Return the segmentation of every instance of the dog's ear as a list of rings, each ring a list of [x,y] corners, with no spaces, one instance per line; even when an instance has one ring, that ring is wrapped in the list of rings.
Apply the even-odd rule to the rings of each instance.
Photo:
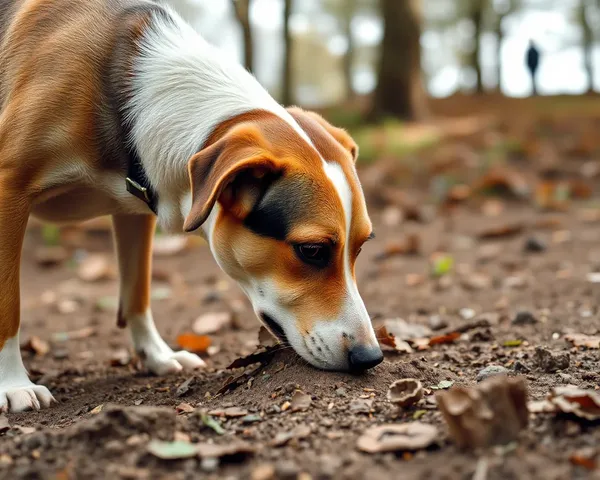
[[[184,224],[184,231],[190,232],[200,227],[206,220],[217,201],[231,214],[242,219],[251,211],[273,179],[283,174],[283,168],[270,152],[262,134],[256,126],[248,125],[239,125],[221,139],[197,153],[187,162],[192,196],[192,206]]]
[[[320,115],[314,112],[304,110],[297,107],[291,107],[287,109],[294,119],[299,123],[302,128],[309,130],[310,128],[307,124],[307,122],[315,122],[323,128],[340,144],[351,153],[354,163],[357,160],[359,151],[358,146],[352,138],[344,129],[333,126]]]

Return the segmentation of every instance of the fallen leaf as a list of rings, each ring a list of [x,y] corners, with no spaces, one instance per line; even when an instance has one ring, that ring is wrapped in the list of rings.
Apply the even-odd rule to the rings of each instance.
[[[452,256],[447,254],[438,253],[431,256],[431,274],[435,277],[440,277],[449,273],[452,269],[454,265],[454,260]]]
[[[522,378],[511,378],[504,376],[493,376],[471,388],[458,386],[446,392],[439,392],[436,396],[437,403],[448,426],[450,435],[455,442],[461,447],[475,448],[498,444],[505,444],[515,439],[520,431],[528,425],[527,396],[527,391],[525,383]]]
[[[482,240],[505,238],[512,237],[516,235],[521,233],[524,229],[524,225],[521,223],[514,223],[512,224],[507,224],[495,227],[488,228],[480,231],[477,235],[478,238]]]
[[[503,346],[506,347],[517,347],[522,345],[523,341],[524,340],[519,339],[516,339],[512,340],[508,340],[503,342]]]
[[[426,448],[435,443],[439,436],[437,428],[432,425],[425,424],[418,422],[412,422],[410,423],[381,425],[367,429],[359,438],[357,442],[357,446],[359,450],[369,453],[373,453],[399,451],[412,451]]]
[[[226,369],[235,369],[245,367],[256,363],[267,364],[273,357],[275,353],[279,348],[278,345],[272,347],[268,347],[264,348],[264,350],[256,352],[250,355],[236,359]]]
[[[259,346],[266,347],[272,347],[278,344],[279,340],[265,327],[261,325],[258,335],[258,342]]]
[[[433,390],[441,390],[448,389],[453,386],[455,382],[451,380],[441,380],[437,385],[429,387]]]
[[[45,356],[50,350],[49,343],[36,336],[31,336],[25,344],[21,348],[28,351],[33,353],[38,356]]]
[[[432,332],[428,326],[420,324],[407,322],[400,318],[396,318],[392,319],[388,319],[384,320],[384,325],[388,332],[393,335],[396,339],[405,340],[410,340],[420,338],[429,337]]]
[[[237,407],[230,407],[220,410],[212,410],[208,412],[210,415],[226,417],[243,417],[248,414],[248,410]]]
[[[554,387],[549,396],[549,401],[557,407],[562,412],[568,414],[572,414],[581,419],[592,421],[600,420],[600,395],[597,391],[580,389],[573,387],[566,386],[564,387]]]
[[[523,198],[529,195],[530,189],[529,185],[521,173],[515,170],[504,168],[494,168],[489,171],[473,185],[473,191],[479,193],[516,197],[517,198]]]
[[[295,390],[292,396],[291,401],[291,411],[293,412],[298,411],[302,411],[307,410],[310,406],[312,401],[311,396],[299,390]]]
[[[408,378],[395,381],[390,386],[387,395],[388,400],[399,407],[404,408],[411,406],[418,402],[423,396],[423,390],[421,382],[416,379]]]
[[[198,450],[197,445],[182,441],[175,441],[169,442],[156,440],[152,440],[148,445],[148,451],[153,455],[164,460],[170,460],[190,458],[194,457],[198,455]]]
[[[396,337],[389,333],[384,325],[377,329],[376,334],[378,340],[381,346],[385,345],[392,348],[396,351],[402,353],[412,353],[413,350],[408,343],[402,340],[394,338]]]
[[[589,470],[594,470],[598,468],[598,459],[599,455],[594,448],[584,448],[586,449],[581,449],[574,452],[569,456],[569,461],[574,465],[583,467]]]
[[[574,333],[576,334],[569,334],[565,335],[565,339],[576,347],[583,347],[589,349],[600,349],[600,336],[589,336],[589,335]]]
[[[189,351],[194,352],[205,352],[211,344],[211,338],[205,335],[198,335],[194,333],[188,333],[186,334],[182,334],[177,336],[177,344],[182,348]]]
[[[203,458],[232,458],[245,457],[254,453],[256,451],[253,447],[246,443],[235,440],[225,444],[221,445],[209,443],[199,443],[195,445],[198,455]]]
[[[283,446],[293,439],[300,439],[307,438],[311,433],[311,428],[307,425],[300,425],[289,431],[277,433],[274,439],[269,444],[274,447],[278,447]]]
[[[195,377],[190,377],[180,384],[177,389],[175,395],[176,397],[180,397],[186,395],[189,391],[191,387],[191,386],[195,381]]]
[[[190,405],[190,404],[183,402],[182,401],[175,409],[178,414],[187,413],[191,413],[195,411],[195,408]]]
[[[231,325],[233,315],[229,312],[214,312],[210,313],[207,313],[197,318],[192,327],[193,332],[198,335],[202,335],[213,334],[230,325]]]
[[[204,425],[209,428],[216,432],[219,436],[225,434],[225,431],[221,425],[220,422],[208,414],[202,413],[201,416],[201,420]]]
[[[438,336],[433,337],[429,339],[429,345],[444,344],[452,343],[459,338],[460,338],[461,334],[460,333],[455,331],[450,333]]]
[[[84,259],[80,264],[77,273],[80,279],[86,282],[97,282],[109,279],[113,276],[114,271],[106,255],[100,254],[91,254]]]
[[[188,245],[188,237],[181,235],[159,235],[154,238],[153,247],[153,253],[157,256],[161,256],[163,257],[176,255],[184,251]]]
[[[103,410],[104,404],[100,404],[90,411],[90,415],[91,414],[95,415],[100,413]]]

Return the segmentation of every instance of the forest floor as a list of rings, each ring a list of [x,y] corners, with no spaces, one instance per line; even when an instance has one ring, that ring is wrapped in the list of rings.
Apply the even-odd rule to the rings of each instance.
[[[600,174],[600,119],[588,115],[520,114],[507,110],[465,129],[447,128],[433,143],[397,158],[384,151],[360,171],[377,237],[366,246],[357,263],[358,285],[376,327],[394,334],[398,351],[387,345],[384,363],[361,375],[317,371],[288,349],[261,350],[260,363],[227,370],[231,362],[257,351],[259,323],[239,289],[220,272],[204,243],[159,236],[154,263],[153,311],[159,330],[171,346],[195,344],[209,366],[198,372],[156,378],[141,370],[131,351],[127,332],[116,327],[116,281],[110,233],[104,220],[80,227],[54,230],[31,223],[22,261],[22,342],[25,363],[34,381],[47,385],[59,402],[47,410],[0,416],[0,478],[87,479],[202,478],[292,478],[531,479],[600,478]],[[479,404],[475,433],[481,437],[506,429],[515,413],[529,407],[527,425],[501,445],[460,448],[437,403],[438,396],[460,391],[461,386],[482,392],[481,377],[490,373],[490,366],[506,374],[495,378],[506,408]],[[401,410],[387,396],[392,382],[408,378],[420,380],[424,398]],[[419,424],[433,426],[433,437],[425,441],[411,434],[358,440],[373,426]],[[559,402],[544,402],[553,391],[559,398],[561,387],[585,389],[569,414],[555,412]],[[508,379],[523,379],[527,390],[527,401],[502,389],[515,387]],[[369,453],[391,439],[403,444],[387,452]],[[452,399],[464,407],[465,397]]]

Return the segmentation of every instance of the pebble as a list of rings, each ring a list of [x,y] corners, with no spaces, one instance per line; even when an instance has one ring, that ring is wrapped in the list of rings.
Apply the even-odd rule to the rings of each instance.
[[[481,370],[478,374],[475,381],[480,382],[494,376],[503,375],[508,375],[509,371],[508,369],[502,366],[496,365],[491,365]]]
[[[570,357],[568,352],[553,352],[546,348],[537,346],[535,350],[535,360],[539,368],[546,373],[551,373],[568,368],[570,364]]]
[[[539,239],[535,237],[530,237],[526,240],[523,248],[525,252],[534,253],[539,253],[545,251],[547,247],[545,243]]]
[[[539,321],[532,312],[523,310],[518,312],[512,320],[512,324],[519,325],[535,324]]]
[[[448,323],[446,319],[445,319],[439,315],[433,315],[428,318],[429,327],[434,331],[440,330],[447,327]]]
[[[345,388],[339,387],[335,392],[337,396],[343,397],[347,395],[347,391]]]

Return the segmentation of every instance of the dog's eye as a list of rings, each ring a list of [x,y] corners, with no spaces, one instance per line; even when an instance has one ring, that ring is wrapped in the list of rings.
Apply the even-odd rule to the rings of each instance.
[[[298,244],[293,246],[297,255],[303,262],[319,267],[323,267],[327,265],[331,255],[330,246],[325,244],[311,243],[307,243],[303,244]]]

